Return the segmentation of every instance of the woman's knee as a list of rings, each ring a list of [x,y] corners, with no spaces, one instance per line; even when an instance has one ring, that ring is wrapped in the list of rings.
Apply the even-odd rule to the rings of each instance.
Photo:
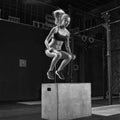
[[[72,55],[69,54],[68,57],[69,60],[72,60]]]
[[[68,53],[62,53],[62,58],[68,60],[69,62],[72,58],[72,55]]]
[[[60,54],[62,53],[56,53],[56,56],[55,57],[59,59],[60,59],[62,55]]]
[[[55,53],[51,52],[47,49],[46,51],[45,49],[45,54],[49,57],[54,57],[55,55]]]
[[[68,54],[66,57],[67,60],[70,61],[72,60],[72,55]]]

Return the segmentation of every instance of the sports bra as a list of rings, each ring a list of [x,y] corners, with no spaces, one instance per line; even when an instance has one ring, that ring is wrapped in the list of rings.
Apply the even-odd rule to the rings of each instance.
[[[58,32],[54,34],[54,39],[58,41],[65,41],[67,38],[67,36],[64,36],[62,35]]]

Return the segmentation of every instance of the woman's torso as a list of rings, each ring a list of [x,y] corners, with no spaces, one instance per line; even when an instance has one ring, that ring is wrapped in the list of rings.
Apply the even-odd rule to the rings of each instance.
[[[68,34],[69,34],[67,29],[66,28],[64,29],[56,28],[57,29],[55,34],[54,32],[54,35],[49,45],[51,46],[49,47],[56,49],[57,50],[61,50],[62,48],[63,43],[64,43],[67,38]]]

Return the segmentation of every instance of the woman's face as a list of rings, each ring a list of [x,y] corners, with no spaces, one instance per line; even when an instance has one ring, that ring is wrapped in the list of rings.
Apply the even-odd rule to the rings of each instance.
[[[61,23],[61,26],[66,27],[70,24],[70,18],[68,17],[64,17]]]

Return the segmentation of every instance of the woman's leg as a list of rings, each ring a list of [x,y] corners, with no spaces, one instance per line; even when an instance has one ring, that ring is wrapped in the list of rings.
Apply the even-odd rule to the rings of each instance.
[[[53,71],[57,63],[60,59],[61,58],[61,54],[59,53],[55,53],[55,54],[50,65],[50,67],[48,71]]]
[[[46,50],[46,52],[47,56],[52,57],[53,57],[52,61],[50,65],[50,67],[47,73],[48,78],[50,79],[54,79],[54,72],[53,71],[57,63],[61,57],[61,53],[55,50],[49,51],[51,50]]]
[[[64,77],[62,73],[62,70],[67,66],[65,65],[69,65],[67,64],[71,61],[72,57],[70,54],[64,51],[60,51],[61,53],[61,59],[63,59],[62,63],[61,64],[56,72],[56,73],[59,77],[60,79],[64,79]]]

